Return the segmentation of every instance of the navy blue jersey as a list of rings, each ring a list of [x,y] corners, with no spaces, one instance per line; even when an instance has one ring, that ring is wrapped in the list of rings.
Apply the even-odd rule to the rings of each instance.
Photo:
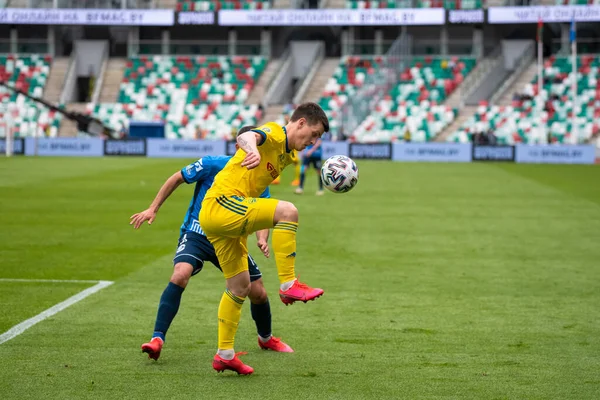
[[[196,183],[193,196],[191,200],[181,228],[182,235],[186,232],[194,232],[205,236],[198,220],[202,202],[208,190],[212,185],[215,177],[225,166],[231,158],[230,156],[206,156],[191,164],[183,168],[181,172],[184,181],[189,184]],[[271,198],[268,186],[265,191],[259,196],[262,198]]]
[[[319,158],[319,160],[322,156],[322,146],[321,144],[310,156],[310,158]],[[305,150],[309,150],[315,146],[311,145],[308,145]],[[306,152],[305,153],[306,155]]]

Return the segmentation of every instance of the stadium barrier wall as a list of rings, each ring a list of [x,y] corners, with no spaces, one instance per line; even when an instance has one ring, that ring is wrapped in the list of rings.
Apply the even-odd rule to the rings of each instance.
[[[392,159],[396,161],[406,161],[445,162],[472,162],[472,143],[436,143],[430,142],[428,143],[397,143],[393,144],[393,155]]]
[[[581,164],[594,164],[598,150],[594,145],[529,145],[519,144],[515,146],[474,146],[470,143],[376,143],[372,144],[341,142],[323,142],[323,159],[329,158],[334,155],[345,155],[355,159],[374,159],[413,162],[462,162],[499,161],[523,163]],[[235,141],[194,140],[172,140],[157,138],[132,138],[121,140],[94,138],[35,138],[29,137],[14,139],[14,154],[29,156],[81,156],[90,157],[113,156],[133,156],[195,159],[208,155],[226,154],[231,155],[235,153]],[[0,139],[0,155],[5,151],[5,139]]]
[[[17,155],[23,155],[25,146],[24,143],[24,139],[22,138],[17,138],[12,140],[12,154]],[[6,140],[4,139],[0,139],[0,155],[5,154],[6,152]]]
[[[515,162],[520,163],[538,163],[561,164],[593,164],[595,161],[595,148],[591,145],[567,145],[563,146],[547,145],[525,145],[521,144],[516,146]]]
[[[498,161],[515,162],[515,146],[505,145],[492,146],[488,145],[472,145],[472,161]]]

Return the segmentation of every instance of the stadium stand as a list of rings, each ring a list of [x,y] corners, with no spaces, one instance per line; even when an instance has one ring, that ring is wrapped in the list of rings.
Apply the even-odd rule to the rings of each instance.
[[[362,142],[378,142],[409,138],[413,141],[426,141],[431,139],[454,119],[456,112],[442,104],[447,97],[462,81],[475,65],[476,60],[472,58],[460,58],[454,57],[447,59],[426,57],[413,59],[412,64],[401,73],[399,81],[376,106],[374,111],[367,117],[350,139]],[[351,56],[342,59],[340,65],[328,83],[319,103],[328,113],[332,120],[332,129],[336,136],[340,118],[339,112],[344,104],[362,85],[368,75],[372,75],[382,65],[383,57],[363,57]]]
[[[267,9],[271,8],[271,0],[225,0],[215,1],[201,0],[197,1],[189,0],[179,0],[177,4],[177,11],[217,11],[221,9],[245,9],[249,10],[260,9]]]
[[[475,115],[470,119],[456,132],[451,135],[447,140],[459,142],[477,141],[480,134],[485,134],[492,130],[499,144],[532,143],[571,143],[573,133],[577,132],[576,142],[581,143],[589,139],[600,131],[600,83],[598,79],[600,68],[600,56],[579,56],[577,63],[578,109],[576,121],[576,129],[573,129],[572,122],[573,99],[571,95],[572,66],[570,57],[551,57],[545,60],[544,71],[544,81],[541,96],[537,97],[537,77],[523,88],[523,92],[515,95],[511,106],[502,107],[485,103],[480,104]]]
[[[34,135],[57,136],[60,122],[60,114],[54,112],[38,106],[32,101],[22,95],[16,94],[0,85],[0,119],[10,121],[16,137],[32,136]],[[5,83],[34,97],[43,97],[45,85],[50,71],[51,57],[40,55],[23,56],[9,55],[0,55],[0,81]],[[0,135],[5,136],[4,131]]]
[[[130,119],[140,121],[166,121],[166,138],[200,138],[217,139],[230,138],[231,132],[243,125],[255,124],[262,114],[259,105],[246,106],[243,104],[266,65],[266,59],[262,57],[213,57],[161,56],[143,57],[130,59],[127,65],[118,97],[118,104],[97,104],[88,108],[88,112],[96,116],[113,129],[120,130],[127,127]]]

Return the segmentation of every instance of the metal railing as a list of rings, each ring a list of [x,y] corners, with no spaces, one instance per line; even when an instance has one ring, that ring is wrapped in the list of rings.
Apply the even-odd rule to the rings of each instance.
[[[516,64],[517,66],[514,72],[510,76],[500,87],[490,99],[490,104],[494,104],[499,102],[506,92],[512,85],[523,73],[531,64],[535,57],[535,42],[531,42],[526,48],[521,55]]]
[[[355,94],[351,96],[341,109],[340,118],[342,132],[333,132],[339,136],[350,136],[371,113],[378,102],[399,80],[400,74],[409,64],[411,59],[410,49],[412,48],[412,38],[406,34],[402,34],[389,48],[387,52],[382,56],[383,60],[381,68],[375,70],[373,74],[368,75],[362,86]]]
[[[69,61],[69,66],[65,75],[64,85],[60,96],[59,103],[61,104],[65,104],[69,103],[73,99],[73,95],[75,90],[76,80],[76,66],[77,62],[76,57],[76,52],[72,50]]]
[[[262,102],[262,106],[266,109],[270,104],[274,103],[273,98],[278,90],[279,92],[283,86],[287,86],[283,84],[289,77],[289,69],[293,67],[293,58],[291,52],[288,47],[285,52],[282,54],[281,59],[282,63],[278,73],[275,76],[270,85],[269,85]]]
[[[461,108],[464,107],[466,101],[481,84],[486,78],[491,70],[495,68],[500,63],[504,60],[500,46],[497,50],[489,57],[481,60],[478,66],[472,71],[458,88],[460,99],[459,104]]]
[[[100,96],[106,71],[108,66],[109,60],[109,47],[107,43],[104,48],[102,59],[102,64],[98,78],[95,83],[94,91],[92,95],[91,101],[94,105],[98,103]]]

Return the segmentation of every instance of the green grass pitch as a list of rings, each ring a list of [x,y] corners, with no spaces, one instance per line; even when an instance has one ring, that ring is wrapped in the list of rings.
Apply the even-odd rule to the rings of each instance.
[[[300,211],[297,268],[302,280],[326,290],[318,301],[286,307],[277,299],[277,276],[274,261],[260,256],[253,240],[248,243],[260,266],[271,298],[274,331],[297,351],[291,355],[259,351],[249,307],[245,304],[236,343],[236,351],[249,351],[243,360],[255,368],[255,375],[216,374],[210,366],[216,347],[216,311],[225,280],[210,264],[190,282],[158,363],[141,354],[140,344],[150,339],[159,298],[169,278],[180,225],[193,190],[184,185],[165,203],[154,224],[135,232],[128,224],[130,215],[147,207],[164,180],[188,161],[127,158],[0,158],[0,278],[108,280],[116,282],[0,345],[0,398],[5,399],[222,399],[597,399],[600,391],[600,167],[494,164],[408,164],[359,160],[360,181],[350,194],[314,197],[315,174],[308,175],[305,195],[295,196],[288,184],[294,171],[287,170],[282,185],[272,188],[274,197],[294,201]],[[0,282],[0,333],[94,284]]]

